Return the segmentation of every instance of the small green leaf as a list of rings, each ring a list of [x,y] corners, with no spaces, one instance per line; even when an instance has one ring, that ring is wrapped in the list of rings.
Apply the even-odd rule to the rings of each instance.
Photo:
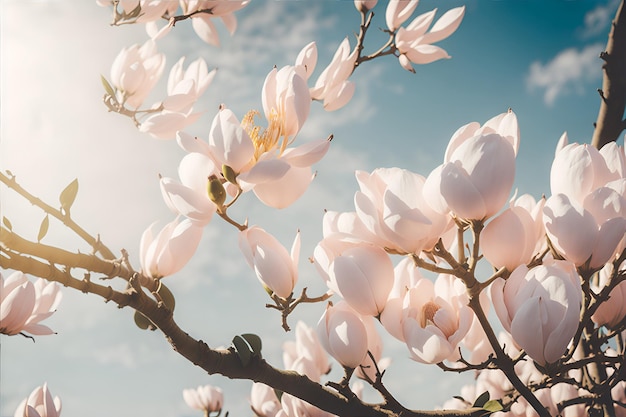
[[[486,391],[482,393],[482,394],[478,396],[472,406],[474,407],[483,408],[484,404],[488,402],[490,398],[490,395],[488,391]]]
[[[49,225],[49,218],[47,214],[42,221],[39,230],[38,236],[37,239],[39,243],[43,238],[44,238],[48,231]]]
[[[159,288],[157,292],[161,298],[161,299],[165,305],[169,310],[173,311],[175,307],[175,298],[172,292],[161,282]]]
[[[101,80],[103,87],[104,85],[105,90],[109,96],[115,98],[115,92],[113,88],[109,83],[106,78],[102,75],[101,76]]]
[[[140,329],[144,330],[148,330],[148,329],[153,331],[156,330],[156,326],[144,315],[138,311],[135,311],[134,315],[134,319],[135,323]]]
[[[12,225],[8,219],[4,215],[3,217],[3,223],[8,230],[11,231],[12,231]]]
[[[236,350],[236,352],[243,366],[246,367],[249,363],[251,359],[252,355],[250,348],[246,342],[242,337],[237,335],[233,338],[232,342]]]
[[[262,342],[261,338],[257,335],[255,334],[247,333],[240,335],[243,337],[250,347],[252,351],[255,356],[260,356],[262,347]]]
[[[64,214],[69,214],[71,207],[75,200],[77,194],[78,188],[78,182],[75,178],[60,194],[59,198],[61,205],[61,209],[66,213]]]
[[[501,403],[497,400],[489,400],[483,405],[483,409],[487,410],[491,412],[495,412],[503,410],[503,407]]]

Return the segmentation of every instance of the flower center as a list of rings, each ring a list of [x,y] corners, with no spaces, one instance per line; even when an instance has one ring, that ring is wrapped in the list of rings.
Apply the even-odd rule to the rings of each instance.
[[[280,144],[279,153],[279,157],[290,143],[283,134],[284,128],[284,119],[272,108],[268,122],[268,126],[263,130],[260,126],[255,125],[254,118],[260,114],[257,110],[250,110],[242,119],[241,125],[251,139],[255,148],[254,156],[257,161],[263,153],[274,151]],[[283,138],[281,143],[281,137]]]
[[[423,305],[422,310],[422,314],[420,320],[420,326],[423,328],[430,324],[435,325],[434,320],[434,315],[441,307],[434,302],[430,301]]]

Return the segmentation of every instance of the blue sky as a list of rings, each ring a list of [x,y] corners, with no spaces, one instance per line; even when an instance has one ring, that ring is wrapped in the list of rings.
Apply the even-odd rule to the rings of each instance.
[[[577,1],[421,1],[415,14],[440,6],[439,13],[464,3],[467,8],[463,23],[454,35],[440,43],[453,58],[416,68],[416,75],[405,72],[391,56],[364,65],[352,76],[358,87],[350,105],[334,113],[325,113],[316,102],[299,141],[335,135],[330,152],[316,167],[318,176],[303,198],[277,215],[250,196],[241,200],[232,215],[266,228],[288,247],[298,227],[302,230],[303,245],[299,287],[308,286],[313,294],[324,290],[319,278],[306,259],[321,236],[322,209],[350,211],[356,186],[353,171],[398,165],[424,175],[440,163],[451,133],[469,121],[483,122],[511,107],[516,112],[521,130],[516,187],[537,197],[549,192],[548,175],[556,141],[565,130],[572,141],[589,142],[599,105],[597,89],[602,84],[598,52],[604,47],[615,2]],[[173,141],[159,141],[137,133],[130,121],[107,112],[101,102],[100,74],[108,75],[111,62],[122,47],[147,39],[142,27],[109,27],[110,13],[89,1],[54,1],[6,0],[0,3],[2,18],[1,49],[2,59],[0,168],[12,170],[25,187],[48,202],[57,202],[58,194],[72,179],[79,178],[80,190],[73,211],[76,220],[114,249],[128,248],[136,266],[140,234],[153,220],[168,221],[172,218],[160,198],[157,175],[176,176],[177,163],[184,154]],[[250,384],[209,377],[173,353],[159,333],[140,332],[132,322],[132,311],[119,310],[93,297],[66,291],[59,310],[48,322],[59,335],[38,338],[36,344],[22,337],[1,337],[0,416],[12,416],[18,402],[44,381],[64,401],[63,416],[157,415],[183,417],[196,415],[183,403],[182,389],[209,383],[225,388],[226,406],[233,416],[250,415],[246,404]],[[291,64],[302,46],[317,40],[320,56],[315,78],[330,59],[341,40],[358,30],[358,16],[351,1],[256,1],[237,14],[239,26],[233,38],[222,32],[220,49],[203,44],[183,22],[158,45],[168,56],[166,72],[183,53],[189,60],[201,56],[220,71],[199,105],[207,114],[187,131],[205,137],[217,106],[224,102],[240,116],[252,108],[260,109],[261,82],[272,67]],[[199,252],[185,269],[166,281],[177,297],[176,319],[183,328],[213,346],[228,345],[233,335],[253,331],[264,337],[264,354],[273,364],[281,365],[281,343],[295,336],[281,332],[278,314],[264,308],[265,294],[239,256],[235,230],[215,219],[206,229]],[[387,339],[386,354],[394,359],[386,378],[389,389],[411,408],[431,408],[456,393],[469,376],[444,375],[439,369],[408,361],[404,345]],[[1,188],[2,210],[19,234],[35,239],[42,214]],[[88,250],[54,223],[46,240],[72,250]],[[366,50],[374,50],[381,38],[376,28],[384,26],[384,2],[380,0]],[[323,309],[322,305],[302,307],[293,317],[315,325]]]

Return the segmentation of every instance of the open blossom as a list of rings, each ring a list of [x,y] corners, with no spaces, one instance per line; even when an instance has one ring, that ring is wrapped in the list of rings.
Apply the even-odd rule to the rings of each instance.
[[[300,248],[300,232],[296,234],[290,253],[271,235],[257,226],[253,226],[239,233],[239,246],[249,266],[254,269],[258,278],[264,286],[280,297],[287,298],[291,295],[298,278],[298,271],[297,267]]]
[[[320,341],[325,350],[345,367],[356,368],[363,362],[367,354],[368,344],[367,331],[358,313],[351,308],[345,301],[341,301],[335,305],[329,303],[323,315],[318,323],[317,330]]]
[[[580,280],[573,264],[567,261],[555,261],[547,264],[537,266],[530,269],[525,265],[521,265],[513,271],[507,280],[498,277],[491,285],[491,296],[496,313],[505,329],[510,332],[516,344],[525,350],[528,355],[539,364],[554,363],[562,356],[577,329],[582,300]]]
[[[458,355],[457,347],[470,328],[473,318],[473,313],[467,305],[468,300],[464,284],[453,276],[440,274],[434,285],[429,279],[422,279],[412,288],[406,294],[403,305],[402,316],[397,318],[402,324],[403,339],[408,347],[412,359],[422,363],[434,364],[446,360],[455,360]]]
[[[398,29],[395,39],[396,45],[400,54],[399,59],[401,65],[409,71],[414,72],[411,63],[420,64],[427,64],[443,58],[450,58],[445,50],[432,44],[450,36],[459,26],[463,18],[465,9],[464,6],[452,9],[448,11],[442,16],[439,19],[427,33],[427,31],[433,21],[436,9],[416,17],[406,28],[402,27]]]
[[[256,196],[266,205],[276,208],[284,208],[296,201],[306,190],[313,178],[311,165],[319,161],[326,154],[331,142],[326,139],[317,140],[295,147],[289,147],[293,140],[283,135],[285,125],[289,125],[288,121],[276,117],[269,119],[269,126],[264,130],[254,124],[255,112],[249,112],[240,123],[232,111],[223,106],[214,119],[210,131],[208,144],[195,142],[186,135],[178,135],[184,138],[181,142],[184,149],[201,153],[221,167],[225,164],[234,170],[238,186],[244,191],[253,190]]]
[[[49,335],[54,333],[49,327],[39,323],[53,314],[61,301],[62,295],[57,284],[41,279],[37,279],[34,284],[28,280],[27,276],[21,272],[15,271],[5,279],[0,272],[0,334],[13,335],[21,333],[28,333],[34,335]]]
[[[62,406],[60,398],[58,396],[53,398],[52,395],[48,389],[47,383],[43,383],[45,384],[34,389],[30,395],[19,404],[15,412],[14,417],[56,417],[60,416]]]
[[[188,262],[195,252],[198,246],[202,236],[203,228],[188,219],[180,220],[178,218],[163,227],[155,236],[154,229],[156,222],[150,225],[143,233],[140,244],[140,260],[143,273],[154,278],[159,278],[171,275],[179,271]]]
[[[167,96],[161,103],[162,111],[150,115],[142,121],[139,130],[158,138],[171,139],[175,137],[176,132],[197,121],[201,113],[193,112],[193,106],[209,86],[216,73],[215,69],[209,72],[205,61],[200,58],[190,64],[186,71],[183,67],[184,56],[174,66],[170,72],[167,85]]]
[[[515,175],[515,160],[519,144],[519,130],[516,116],[511,110],[489,120],[482,127],[476,122],[465,125],[455,132],[449,142],[444,159],[444,163],[431,172],[424,185],[424,196],[434,209],[440,212],[452,212],[457,218],[479,220],[489,218],[498,212],[509,198]]]
[[[183,390],[183,397],[187,405],[191,408],[204,411],[208,413],[221,411],[223,404],[223,393],[220,388],[209,385],[205,385],[203,386],[199,386],[195,389],[187,389]]]
[[[353,71],[357,56],[357,49],[351,50],[348,38],[345,38],[340,45],[329,64],[319,76],[314,86],[310,90],[311,98],[315,100],[323,100],[324,109],[328,111],[334,111],[346,105],[353,96],[355,89],[354,83],[347,80]]]
[[[355,310],[364,315],[378,316],[383,310],[394,281],[393,265],[388,255],[382,248],[366,243],[356,243],[349,240],[343,240],[338,236],[332,235],[320,242],[314,250],[314,256],[316,267],[331,290],[337,293]]]
[[[132,108],[138,108],[143,102],[161,77],[165,64],[165,56],[157,51],[156,42],[149,40],[141,46],[136,44],[122,50],[117,56],[112,64],[111,73],[111,83],[116,90],[116,98],[120,103],[124,103],[128,105]]]
[[[450,217],[432,209],[425,199],[422,193],[425,180],[422,176],[409,171],[397,168],[379,169],[374,170],[371,174],[361,171],[356,171],[356,177],[361,190],[355,194],[354,201],[358,217],[371,233],[384,241],[384,246],[402,253],[418,253],[423,250],[431,250],[440,237],[452,224]]]

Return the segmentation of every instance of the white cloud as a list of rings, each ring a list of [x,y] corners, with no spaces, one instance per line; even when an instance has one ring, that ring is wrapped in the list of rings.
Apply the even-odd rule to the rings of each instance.
[[[610,0],[607,4],[598,6],[586,14],[584,18],[584,27],[582,30],[582,37],[586,38],[594,36],[605,32],[615,13],[619,0]]]
[[[551,107],[559,96],[584,92],[588,84],[601,78],[601,63],[599,55],[603,48],[602,44],[597,43],[587,46],[580,51],[575,48],[569,48],[562,51],[551,60],[544,64],[538,61],[533,62],[530,66],[526,82],[529,89],[539,89],[544,91],[543,96],[544,102]]]

